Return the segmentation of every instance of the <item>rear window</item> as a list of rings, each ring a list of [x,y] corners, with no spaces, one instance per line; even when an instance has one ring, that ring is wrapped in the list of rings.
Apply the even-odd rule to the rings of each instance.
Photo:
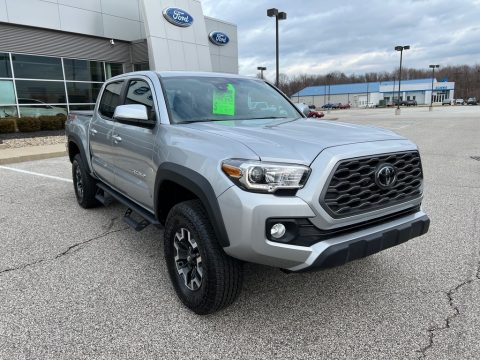
[[[103,93],[99,106],[99,113],[103,116],[109,118],[113,118],[114,113],[117,106],[120,105],[120,97],[124,81],[116,81],[118,82],[113,82],[107,85]]]

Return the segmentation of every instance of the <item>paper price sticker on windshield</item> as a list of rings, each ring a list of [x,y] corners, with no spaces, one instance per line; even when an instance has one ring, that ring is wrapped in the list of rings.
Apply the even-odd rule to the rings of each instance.
[[[213,95],[213,106],[212,113],[215,115],[227,115],[231,116],[235,115],[235,87],[231,84],[227,84],[226,90],[224,91],[219,90],[215,89]]]

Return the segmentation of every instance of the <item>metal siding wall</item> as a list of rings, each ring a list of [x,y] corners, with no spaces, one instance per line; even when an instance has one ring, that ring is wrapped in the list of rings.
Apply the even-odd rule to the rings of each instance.
[[[143,41],[137,42],[132,43],[132,62],[135,63],[147,63],[149,62],[148,53],[148,47],[147,42],[148,41],[144,40]]]
[[[83,59],[110,61],[111,62],[130,63],[130,59],[131,43],[115,40],[115,46],[110,45],[109,39],[93,37],[44,29],[0,23],[0,52],[13,52],[42,55]]]

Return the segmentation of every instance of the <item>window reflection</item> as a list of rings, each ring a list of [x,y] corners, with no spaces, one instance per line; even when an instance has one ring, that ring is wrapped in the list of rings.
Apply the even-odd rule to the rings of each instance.
[[[17,117],[17,107],[13,105],[11,106],[0,106],[0,118],[13,117]]]
[[[104,91],[102,97],[99,107],[100,113],[106,117],[113,118],[114,112],[120,101],[120,96],[122,89],[123,81],[118,81],[120,82],[115,82],[108,85]]]
[[[19,99],[29,99],[38,100],[44,103],[66,103],[65,87],[63,82],[39,81],[17,80],[14,82],[16,83],[17,93]]]
[[[68,59],[64,59],[64,63],[65,75],[66,80],[84,81],[103,82],[104,80],[104,70],[103,63],[101,62],[82,60]]]
[[[31,117],[48,116],[67,115],[67,110],[66,106],[50,105],[39,102],[35,102],[40,105],[20,105],[20,115],[23,117]]]
[[[0,53],[0,77],[9,78],[11,77],[11,69],[10,65],[9,54],[4,53]]]
[[[153,101],[152,94],[151,90],[149,86],[145,81],[139,80],[132,80],[129,84],[127,93],[125,101],[125,104],[141,104],[146,106],[149,114],[153,108]]]
[[[37,79],[63,80],[63,72],[60,58],[55,58],[39,56],[12,54],[12,58],[15,76],[16,78]]]
[[[13,81],[7,80],[0,80],[0,104],[16,104],[14,89],[13,85]]]
[[[106,71],[107,79],[108,79],[115,76],[123,74],[123,64],[119,63],[106,63]]]
[[[101,88],[102,84],[96,83],[80,83],[68,82],[67,87],[68,99],[69,103],[95,103]]]

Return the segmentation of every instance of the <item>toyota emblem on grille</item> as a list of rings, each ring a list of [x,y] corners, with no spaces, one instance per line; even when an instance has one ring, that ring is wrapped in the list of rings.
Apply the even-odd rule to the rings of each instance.
[[[389,188],[393,186],[396,182],[397,180],[395,168],[391,165],[385,164],[379,167],[375,174],[375,181],[378,186],[383,189]]]

